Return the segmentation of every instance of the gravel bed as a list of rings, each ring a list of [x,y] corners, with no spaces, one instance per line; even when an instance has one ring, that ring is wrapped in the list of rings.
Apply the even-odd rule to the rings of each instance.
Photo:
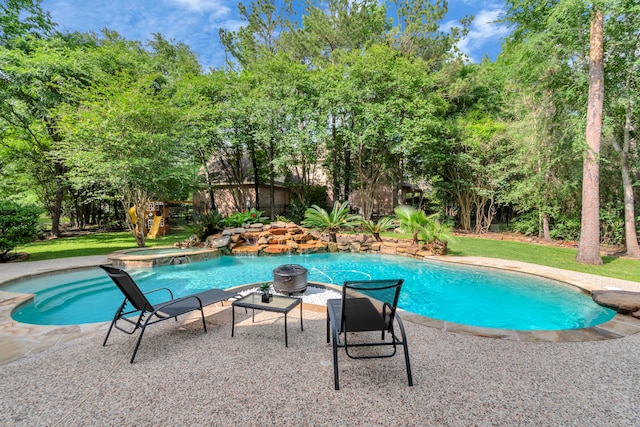
[[[253,426],[321,426],[352,425],[383,426],[627,426],[640,425],[640,364],[640,333],[623,339],[576,343],[539,343],[499,340],[447,332],[406,322],[415,386],[408,387],[402,354],[389,359],[351,360],[341,350],[339,354],[341,391],[334,391],[331,345],[327,344],[325,313],[304,310],[304,332],[300,328],[293,311],[289,322],[289,348],[284,348],[283,315],[257,311],[254,324],[250,314],[236,313],[235,337],[231,338],[231,314],[229,306],[207,307],[207,334],[197,319],[161,323],[148,328],[134,364],[128,362],[136,338],[114,330],[107,346],[102,348],[104,330],[2,366],[0,410],[0,426],[120,426],[124,425]]]

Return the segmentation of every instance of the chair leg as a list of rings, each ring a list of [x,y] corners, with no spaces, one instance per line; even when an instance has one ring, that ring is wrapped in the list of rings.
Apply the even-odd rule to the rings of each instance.
[[[121,305],[116,312],[111,323],[103,343],[103,346],[106,346],[107,341],[114,326],[117,321],[120,317],[123,311],[127,301],[125,297],[124,301]]]
[[[411,370],[408,346],[406,335],[403,324],[399,316],[395,315],[401,332],[402,339],[405,358],[405,362],[407,371],[408,383],[409,386],[413,386],[412,372]]]
[[[204,308],[200,308],[202,319],[204,331],[206,334],[207,330],[204,314],[203,309]]]
[[[146,321],[145,323],[141,328],[141,330],[138,338],[132,355],[130,361],[131,365],[133,363],[139,347],[145,330],[146,328]]]
[[[109,327],[108,331],[103,342],[103,346],[106,346],[107,341],[113,328],[114,324],[116,320],[115,318],[111,323]]]
[[[140,327],[140,333],[135,346],[132,356],[129,363],[133,363],[137,352],[139,347],[144,333],[146,329],[146,327],[150,320],[153,316],[151,313]]]
[[[330,341],[330,321],[328,309],[327,308],[326,323],[326,342],[329,343]]]
[[[404,347],[405,360],[407,372],[408,380],[408,384],[409,386],[413,386],[412,372],[411,369],[408,350],[407,343],[405,342],[403,347]]]
[[[332,346],[333,352],[333,356],[334,378],[334,384],[335,390],[339,390],[339,379],[338,366],[338,362],[337,341],[336,343],[337,338],[334,333]]]

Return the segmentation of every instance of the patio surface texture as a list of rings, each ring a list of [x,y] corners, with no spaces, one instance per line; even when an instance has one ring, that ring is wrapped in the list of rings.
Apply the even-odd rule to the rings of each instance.
[[[256,322],[252,324],[250,314],[236,309],[236,336],[231,338],[231,305],[206,308],[208,333],[203,333],[200,320],[187,317],[154,325],[147,330],[134,364],[128,363],[136,338],[114,330],[106,347],[101,347],[107,324],[49,327],[18,324],[10,318],[10,312],[25,297],[0,291],[0,426],[122,426],[126,425],[207,426],[335,425],[368,426],[640,426],[640,320],[620,315],[594,333],[581,331],[531,335],[464,327],[404,313],[415,386],[408,388],[403,355],[388,359],[352,360],[339,352],[341,391],[334,391],[331,346],[326,343],[326,320],[323,308],[305,306],[303,332],[300,328],[297,309],[288,315],[289,347],[284,346],[283,315],[256,311]],[[538,273],[592,289],[611,287],[640,291],[640,284],[520,263],[479,258],[447,259],[455,261]],[[61,260],[0,265],[0,284],[21,276],[56,269],[105,263],[105,257],[84,257]]]

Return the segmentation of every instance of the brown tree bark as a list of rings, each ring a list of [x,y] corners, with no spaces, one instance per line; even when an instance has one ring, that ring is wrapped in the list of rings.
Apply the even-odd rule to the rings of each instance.
[[[582,213],[580,239],[576,261],[583,264],[602,265],[599,248],[600,239],[599,208],[599,159],[601,138],[604,90],[604,69],[603,54],[604,24],[603,11],[594,8],[590,29],[589,90],[586,130],[585,136],[588,147],[585,152],[583,164]]]
[[[52,227],[50,233],[50,237],[60,237],[60,225],[62,209],[62,205],[64,196],[63,175],[63,165],[57,161],[54,166],[56,176],[55,181],[56,185],[56,189],[54,201],[51,211]]]
[[[626,255],[630,257],[640,258],[640,248],[637,237],[635,215],[635,207],[633,187],[633,183],[631,177],[628,158],[631,144],[631,106],[627,103],[625,115],[625,123],[623,133],[623,148],[614,139],[614,147],[620,154],[621,173],[622,177],[624,197],[625,219],[625,235]],[[631,82],[627,81],[628,88]]]

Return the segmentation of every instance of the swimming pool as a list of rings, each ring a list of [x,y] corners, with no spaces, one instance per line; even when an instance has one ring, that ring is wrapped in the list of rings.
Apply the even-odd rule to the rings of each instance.
[[[421,261],[397,256],[325,253],[319,254],[264,257],[241,257],[225,256],[206,261],[187,264],[128,270],[144,291],[164,286],[172,289],[177,297],[212,288],[225,288],[272,279],[272,270],[281,264],[296,263],[308,268],[310,281],[341,284],[344,280],[398,278],[406,279],[398,305],[404,310],[437,319],[475,326],[519,330],[555,330],[584,328],[608,321],[615,315],[614,311],[595,304],[590,297],[567,285],[529,275],[427,261]],[[25,323],[55,325],[75,324],[110,321],[123,296],[103,271],[96,268],[39,277],[4,286],[2,290],[37,294],[32,303],[19,306],[12,315],[15,320]]]

